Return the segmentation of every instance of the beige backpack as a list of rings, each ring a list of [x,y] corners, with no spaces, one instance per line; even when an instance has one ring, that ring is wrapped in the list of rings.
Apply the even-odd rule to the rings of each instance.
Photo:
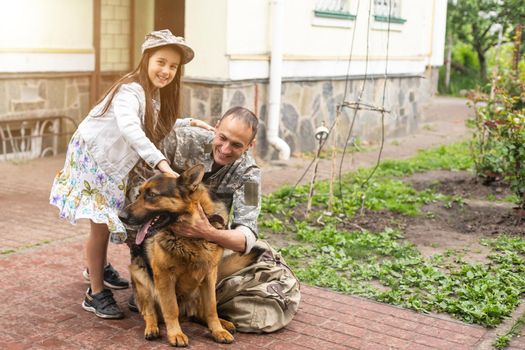
[[[261,333],[267,333],[276,331],[287,325],[291,321],[298,309],[300,298],[300,286],[299,282],[280,254],[276,251],[265,241],[257,241],[257,245],[267,250],[256,263],[245,268],[221,280],[217,285],[216,291],[217,297],[218,313],[224,318],[232,321],[240,332]]]

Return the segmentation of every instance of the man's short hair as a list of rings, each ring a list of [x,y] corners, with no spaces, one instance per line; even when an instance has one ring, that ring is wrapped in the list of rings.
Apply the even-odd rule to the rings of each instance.
[[[239,119],[252,129],[252,136],[250,140],[250,144],[254,139],[258,129],[258,119],[256,115],[251,111],[243,107],[238,106],[228,109],[219,120],[219,124],[224,118],[230,117],[233,119]]]

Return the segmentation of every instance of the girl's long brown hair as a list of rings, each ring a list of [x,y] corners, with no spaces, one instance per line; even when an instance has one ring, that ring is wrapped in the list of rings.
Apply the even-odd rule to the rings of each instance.
[[[114,97],[121,85],[128,83],[135,82],[141,85],[145,93],[145,105],[144,130],[147,137],[156,145],[171,131],[176,121],[181,116],[181,110],[180,106],[182,65],[178,67],[176,74],[172,82],[166,86],[160,89],[161,108],[156,125],[155,124],[152,100],[153,99],[154,87],[150,81],[148,75],[148,65],[150,57],[162,46],[146,50],[143,54],[140,63],[134,70],[121,78],[112,85],[97,103],[101,103],[108,95],[110,96],[104,107],[98,116],[105,114],[110,107]],[[183,57],[183,52],[175,46],[172,47]]]

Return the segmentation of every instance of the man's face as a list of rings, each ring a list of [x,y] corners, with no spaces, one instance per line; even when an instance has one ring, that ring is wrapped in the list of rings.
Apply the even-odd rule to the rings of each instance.
[[[243,153],[253,145],[252,135],[253,131],[249,126],[241,120],[232,118],[232,116],[227,116],[216,125],[216,134],[213,143],[213,156],[215,163],[222,166],[231,164],[241,157]]]

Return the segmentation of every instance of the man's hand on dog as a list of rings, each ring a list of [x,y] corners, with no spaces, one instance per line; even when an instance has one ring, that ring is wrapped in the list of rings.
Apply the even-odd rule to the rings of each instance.
[[[186,221],[181,221],[176,223],[174,227],[177,234],[189,238],[199,238],[204,239],[210,241],[214,241],[215,235],[217,229],[211,225],[202,208],[200,204],[198,206],[198,217],[194,220],[193,225]]]
[[[198,214],[191,224],[187,221],[179,222],[174,225],[174,229],[177,234],[184,237],[198,239],[203,239],[217,244],[225,248],[238,252],[244,252],[246,247],[246,239],[243,232],[235,229],[221,229],[214,227],[204,212],[200,204],[197,210]]]

